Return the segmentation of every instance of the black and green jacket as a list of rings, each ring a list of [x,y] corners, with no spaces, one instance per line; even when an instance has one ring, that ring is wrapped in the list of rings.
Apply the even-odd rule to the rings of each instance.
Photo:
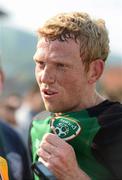
[[[119,103],[106,100],[100,104],[91,108],[90,108],[76,112],[63,113],[60,117],[53,117],[53,114],[44,119],[41,118],[41,113],[33,120],[32,125],[30,130],[31,144],[32,161],[34,162],[37,160],[37,156],[36,151],[37,153],[38,146],[44,134],[48,132],[52,132],[51,127],[52,126],[55,133],[56,133],[62,138],[68,142],[74,148],[79,166],[83,170],[94,180],[121,180],[122,178],[122,105]],[[37,177],[34,179],[38,179]]]

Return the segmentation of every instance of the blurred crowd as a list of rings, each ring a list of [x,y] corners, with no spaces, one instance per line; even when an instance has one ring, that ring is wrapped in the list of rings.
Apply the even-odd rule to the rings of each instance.
[[[106,69],[104,72],[100,82],[100,90],[103,95],[104,93],[104,96],[106,96],[113,101],[117,101],[122,102],[122,66],[120,63],[120,66],[112,66]]]
[[[8,95],[0,100],[0,115],[1,119],[5,120],[9,125],[17,131],[20,135],[25,144],[27,145],[28,141],[28,133],[31,122],[34,116],[39,113],[39,112],[44,110],[44,105],[42,101],[38,86],[36,83],[35,83],[29,91],[25,94],[23,96],[19,94],[15,93],[8,94]]]

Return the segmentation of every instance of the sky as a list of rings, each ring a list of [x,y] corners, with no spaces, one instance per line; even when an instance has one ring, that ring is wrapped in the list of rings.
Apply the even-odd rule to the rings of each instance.
[[[25,30],[35,33],[36,29],[46,20],[50,17],[60,12],[79,11],[84,11],[90,14],[92,17],[97,18],[103,18],[105,21],[109,32],[110,42],[111,51],[118,53],[122,55],[122,25],[121,21],[122,17],[122,0],[42,0],[44,1],[38,0],[0,0],[0,8],[4,9],[9,12],[11,19],[10,17],[10,22],[12,25]]]

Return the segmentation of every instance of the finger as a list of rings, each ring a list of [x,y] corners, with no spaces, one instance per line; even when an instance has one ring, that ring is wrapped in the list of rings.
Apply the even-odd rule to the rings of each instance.
[[[48,162],[43,159],[44,158],[39,157],[38,161],[42,163],[47,167],[48,167]]]
[[[47,136],[44,136],[39,146],[40,148],[44,148],[42,149],[44,150],[48,153],[50,154],[54,154],[55,156],[59,156],[61,148],[62,149],[64,149],[64,143],[66,143],[66,142],[62,140],[58,137],[56,137],[58,136],[50,133],[49,133],[47,134],[45,135]]]
[[[40,158],[47,162],[50,157],[50,153],[49,153],[45,150],[43,148],[39,148],[39,151],[38,149],[37,154],[39,157]]]
[[[54,151],[56,147],[56,146],[53,145],[45,139],[43,138],[39,146],[39,149],[43,149],[45,151],[50,154],[53,152],[54,152]]]
[[[45,140],[49,143],[56,147],[60,145],[61,146],[63,146],[65,142],[65,141],[60,138],[55,134],[49,133],[48,133],[43,136],[43,140]]]

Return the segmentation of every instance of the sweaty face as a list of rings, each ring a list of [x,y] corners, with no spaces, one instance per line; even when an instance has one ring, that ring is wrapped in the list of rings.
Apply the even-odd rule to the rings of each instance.
[[[84,64],[83,66],[82,60],[80,56],[80,51],[79,44],[73,41],[74,40],[69,40],[66,42],[61,42],[57,40],[48,42],[47,42],[44,38],[39,41],[37,46],[37,50],[34,56],[34,60],[36,64],[35,69],[35,73],[36,77],[45,106],[48,111],[55,112],[62,112],[75,111],[80,110],[83,105],[85,99],[87,95],[87,88],[88,90],[87,83],[87,75],[84,69]]]

